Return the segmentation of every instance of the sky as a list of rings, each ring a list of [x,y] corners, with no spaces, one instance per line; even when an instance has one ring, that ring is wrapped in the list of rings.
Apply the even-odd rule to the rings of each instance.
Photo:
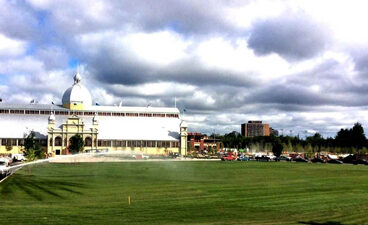
[[[361,122],[364,128],[368,129],[368,30],[366,26],[368,1],[310,0],[271,1],[219,0],[206,1],[196,0],[96,0],[60,1],[42,0],[0,0],[0,96],[5,104],[28,103],[35,98],[40,104],[61,103],[62,94],[73,82],[73,76],[78,70],[83,78],[82,82],[90,90],[93,100],[101,105],[114,105],[122,101],[123,106],[141,106],[174,107],[175,101],[189,125],[189,131],[222,134],[240,130],[240,124],[252,120],[262,120],[282,134],[306,136],[318,132],[326,137],[333,136],[342,128],[352,127],[355,122]]]

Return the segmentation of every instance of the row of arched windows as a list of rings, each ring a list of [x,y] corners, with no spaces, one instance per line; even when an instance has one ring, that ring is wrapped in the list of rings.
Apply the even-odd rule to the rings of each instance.
[[[59,137],[56,137],[54,142],[55,146],[62,146],[62,137],[58,136]],[[85,146],[92,146],[92,138],[90,137],[86,137],[84,141]],[[67,140],[65,137],[64,142],[64,146],[67,146]],[[52,146],[52,139],[50,139],[50,146]]]

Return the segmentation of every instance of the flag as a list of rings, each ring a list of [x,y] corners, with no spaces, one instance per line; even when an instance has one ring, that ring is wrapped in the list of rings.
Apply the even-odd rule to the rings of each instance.
[[[97,106],[101,105],[100,104],[96,102],[95,105]]]
[[[31,104],[35,103],[35,100],[33,98],[30,102]]]
[[[150,103],[146,106],[149,107],[153,104]]]
[[[54,102],[52,101],[53,106],[54,104]]]
[[[188,110],[184,109],[182,110],[185,112]]]
[[[0,98],[0,102],[2,102],[2,98]]]

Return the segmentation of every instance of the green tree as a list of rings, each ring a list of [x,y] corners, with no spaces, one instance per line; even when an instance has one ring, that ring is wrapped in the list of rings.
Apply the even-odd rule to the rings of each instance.
[[[69,151],[74,154],[83,151],[84,147],[84,142],[82,137],[80,136],[82,135],[77,134],[73,136],[70,139]]]
[[[44,149],[42,149],[40,145],[38,140],[35,139],[35,133],[36,132],[32,131],[27,135],[25,135],[24,144],[24,148],[23,153],[25,157],[26,157],[28,161],[32,161],[36,159],[43,158],[44,156]]]
[[[11,141],[9,140],[7,140],[6,145],[6,149],[7,151],[11,151],[13,147],[12,148]]]
[[[275,141],[273,144],[272,151],[275,156],[278,157],[281,155],[283,148],[283,146],[280,141]]]

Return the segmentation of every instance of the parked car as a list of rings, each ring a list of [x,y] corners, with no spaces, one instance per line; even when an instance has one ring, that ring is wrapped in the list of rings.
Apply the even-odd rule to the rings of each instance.
[[[5,164],[5,166],[7,166],[11,165],[12,161],[9,157],[1,157],[0,160],[0,162],[4,162]]]
[[[239,161],[249,161],[249,157],[245,156],[241,156],[236,159]]]
[[[173,152],[169,153],[169,157],[174,158],[176,158],[180,157],[179,153],[171,153]]]
[[[278,156],[280,157],[276,157],[275,161],[291,161],[291,157],[285,156]]]
[[[307,163],[308,161],[308,160],[301,157],[298,157],[293,159],[295,160],[293,161],[298,162],[303,162]]]
[[[330,159],[326,162],[328,163],[335,164],[343,164],[343,162],[339,160],[335,159]]]
[[[357,157],[354,155],[349,155],[342,160],[344,164],[345,163],[348,163],[353,164],[356,160]]]
[[[238,158],[233,155],[234,154],[229,153],[225,155],[220,159],[223,161],[233,161],[237,159]]]
[[[149,156],[147,155],[139,154],[137,155],[132,155],[132,158],[135,159],[146,159],[144,160],[149,159]]]
[[[9,173],[9,169],[7,165],[7,162],[4,160],[0,160],[0,177],[4,177],[8,175]]]
[[[13,162],[22,161],[26,161],[26,159],[23,154],[12,154],[11,157],[13,161]]]
[[[263,156],[257,156],[254,158],[258,161],[267,161],[267,162],[271,160],[269,156],[265,155],[261,155]]]
[[[325,163],[325,161],[323,159],[315,157],[316,158],[314,158],[310,161],[313,163]]]
[[[358,165],[356,164],[368,165],[368,161],[364,159],[360,159],[353,161],[353,164]]]

